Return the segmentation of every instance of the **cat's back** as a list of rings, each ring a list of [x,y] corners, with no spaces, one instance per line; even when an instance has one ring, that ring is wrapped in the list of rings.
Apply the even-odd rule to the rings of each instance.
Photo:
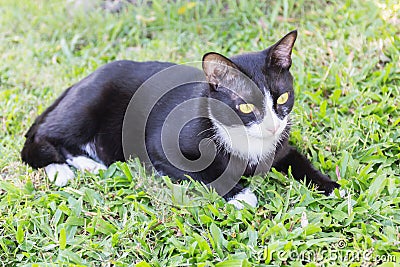
[[[123,107],[127,105],[128,101],[141,85],[152,76],[161,71],[175,65],[176,64],[168,62],[150,61],[142,62],[127,60],[118,60],[106,64],[98,68],[97,70],[69,88],[67,92],[62,96],[62,100],[57,105],[56,109],[60,109],[64,110],[70,106],[75,105],[103,109],[104,106],[108,106],[114,102],[123,104]]]
[[[83,79],[70,87],[57,99],[55,103],[46,110],[41,116],[37,118],[37,123],[42,123],[41,129],[46,129],[50,127],[49,122],[65,121],[65,125],[78,125],[74,122],[77,118],[84,117],[97,122],[98,117],[110,117],[110,121],[122,117],[125,110],[132,96],[143,83],[155,74],[176,64],[173,63],[154,61],[141,62],[128,60],[119,60],[105,64]],[[44,120],[49,123],[42,122]]]
[[[171,62],[155,61],[144,61],[122,60],[118,60],[106,64],[102,66],[97,70],[100,72],[109,72],[109,74],[116,74],[114,75],[123,74],[127,74],[132,73],[141,74],[144,78],[145,76],[149,77],[162,70],[177,64]]]
[[[97,80],[103,83],[110,83],[117,86],[119,85],[123,87],[129,86],[136,85],[136,86],[141,84],[157,73],[177,64],[169,62],[153,61],[147,61],[139,62],[141,61],[122,60],[118,60],[109,63],[103,66],[96,70],[93,74],[88,76],[89,80]]]

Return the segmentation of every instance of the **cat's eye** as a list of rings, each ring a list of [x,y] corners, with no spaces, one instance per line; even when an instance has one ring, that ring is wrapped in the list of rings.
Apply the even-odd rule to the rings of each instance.
[[[288,100],[289,96],[289,94],[290,93],[286,92],[282,94],[281,94],[277,100],[277,104],[281,105],[285,104]]]
[[[255,110],[255,106],[252,104],[240,104],[238,107],[238,108],[242,113],[247,114],[248,114],[254,111]]]

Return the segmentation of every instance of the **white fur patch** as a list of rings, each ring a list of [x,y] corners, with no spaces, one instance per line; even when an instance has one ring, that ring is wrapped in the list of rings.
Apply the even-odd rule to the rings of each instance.
[[[273,101],[270,95],[267,92],[264,102],[265,115],[261,123],[248,126],[241,125],[235,126],[225,126],[215,119],[212,119],[216,130],[216,135],[219,141],[223,146],[226,149],[231,153],[241,158],[250,160],[250,164],[255,164],[275,152],[276,145],[277,145],[282,137],[281,135],[287,125],[288,119],[287,115],[282,121],[273,110]]]
[[[339,189],[339,194],[341,198],[344,198],[347,194],[346,190],[344,189]],[[329,197],[336,197],[334,190],[329,194]]]
[[[46,173],[50,181],[53,182],[54,180],[54,184],[61,187],[67,185],[68,181],[74,178],[74,174],[73,172],[67,164],[57,164],[53,163],[55,164],[50,164],[47,166],[45,168]]]
[[[254,208],[257,206],[258,202],[256,195],[248,188],[244,188],[240,193],[236,194],[233,198],[228,201],[229,204],[233,204],[239,210],[244,208],[242,201],[248,204],[252,207]]]
[[[307,226],[308,226],[309,223],[306,212],[303,211],[302,214],[301,219],[300,223],[301,221],[301,227],[304,228]]]
[[[68,159],[67,158],[67,163],[72,166],[82,171],[87,171],[97,174],[100,169],[105,170],[107,169],[106,166],[91,159],[87,157],[83,156],[75,156],[77,157],[72,157]]]
[[[103,163],[98,157],[96,150],[96,146],[94,142],[90,142],[86,144],[81,146],[81,149],[86,152],[89,156],[90,158],[94,159],[98,162]]]

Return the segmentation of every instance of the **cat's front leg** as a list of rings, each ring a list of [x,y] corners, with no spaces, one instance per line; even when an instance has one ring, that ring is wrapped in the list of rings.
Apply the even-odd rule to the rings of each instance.
[[[289,167],[291,167],[292,174],[295,179],[301,181],[305,178],[308,185],[309,183],[313,184],[317,186],[319,191],[323,191],[325,195],[330,195],[335,188],[339,188],[341,186],[339,184],[332,180],[326,175],[315,169],[311,162],[295,148],[285,143],[280,149],[277,155],[276,161],[274,162],[272,167],[281,172],[288,172]]]
[[[246,203],[249,205],[254,208],[257,207],[258,202],[257,197],[252,191],[249,187],[244,188],[241,183],[238,183],[230,192],[223,196],[227,202],[227,203],[232,204],[239,210],[244,208],[244,204],[242,203]]]

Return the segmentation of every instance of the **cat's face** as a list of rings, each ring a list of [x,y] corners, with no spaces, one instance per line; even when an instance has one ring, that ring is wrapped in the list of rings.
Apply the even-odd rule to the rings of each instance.
[[[274,45],[264,51],[236,56],[230,59],[215,53],[206,54],[203,59],[203,68],[211,88],[209,96],[210,100],[209,110],[210,116],[214,124],[218,141],[232,153],[256,163],[275,151],[275,147],[284,136],[288,134],[288,116],[292,109],[294,102],[293,79],[289,71],[291,64],[291,51],[297,35],[295,30],[284,37]]]

